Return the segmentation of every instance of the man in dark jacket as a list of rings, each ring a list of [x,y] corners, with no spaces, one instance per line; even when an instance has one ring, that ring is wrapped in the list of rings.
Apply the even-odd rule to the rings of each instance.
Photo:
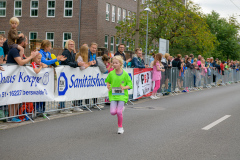
[[[138,47],[135,51],[135,54],[137,54],[137,57],[135,57],[132,59],[131,66],[133,68],[148,68],[148,65],[145,65],[145,63],[142,56],[142,52]]]
[[[118,46],[118,50],[115,54],[114,56],[120,55],[121,57],[122,55],[123,60],[126,61],[126,64],[129,64],[127,63],[131,61],[131,59],[130,57],[127,61],[126,59],[125,52],[124,54],[125,46],[124,44],[119,44]]]
[[[64,56],[67,58],[65,61],[61,61],[61,65],[69,65],[71,67],[75,68],[80,66],[81,62],[77,63],[75,60],[76,53],[75,48],[75,44],[73,40],[67,40],[66,45],[65,43],[65,48],[62,54]]]

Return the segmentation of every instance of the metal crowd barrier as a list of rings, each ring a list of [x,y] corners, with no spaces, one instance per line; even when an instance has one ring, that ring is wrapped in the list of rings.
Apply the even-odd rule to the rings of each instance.
[[[200,90],[203,88],[209,88],[228,85],[232,83],[238,83],[240,80],[240,72],[236,69],[229,69],[224,71],[224,74],[219,70],[216,68],[207,69],[206,71],[201,69],[199,70],[187,68],[184,72],[180,72],[180,70],[176,67],[174,67],[170,69],[166,69],[165,72],[161,72],[162,76],[160,87],[158,91],[159,94],[166,95],[176,95],[181,92],[188,92],[192,90]]]

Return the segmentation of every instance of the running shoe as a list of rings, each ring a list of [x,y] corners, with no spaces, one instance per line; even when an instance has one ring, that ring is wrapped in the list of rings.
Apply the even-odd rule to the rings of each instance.
[[[124,131],[123,127],[119,128],[118,129],[118,134],[123,134],[124,132]]]

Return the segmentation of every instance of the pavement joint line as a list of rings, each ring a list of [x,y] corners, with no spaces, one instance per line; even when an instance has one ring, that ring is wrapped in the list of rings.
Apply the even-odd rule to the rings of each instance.
[[[226,115],[221,118],[217,120],[203,128],[201,129],[204,130],[208,130],[212,128],[218,124],[222,122],[228,118],[232,116],[230,115]]]

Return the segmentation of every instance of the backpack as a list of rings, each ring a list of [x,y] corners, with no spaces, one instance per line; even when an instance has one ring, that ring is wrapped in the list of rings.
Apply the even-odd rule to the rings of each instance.
[[[34,111],[34,107],[32,102],[25,102],[27,103],[23,103],[21,107],[19,109],[19,115],[28,113],[32,113]],[[25,118],[27,121],[28,118],[24,116],[19,116],[19,119],[23,121]]]

